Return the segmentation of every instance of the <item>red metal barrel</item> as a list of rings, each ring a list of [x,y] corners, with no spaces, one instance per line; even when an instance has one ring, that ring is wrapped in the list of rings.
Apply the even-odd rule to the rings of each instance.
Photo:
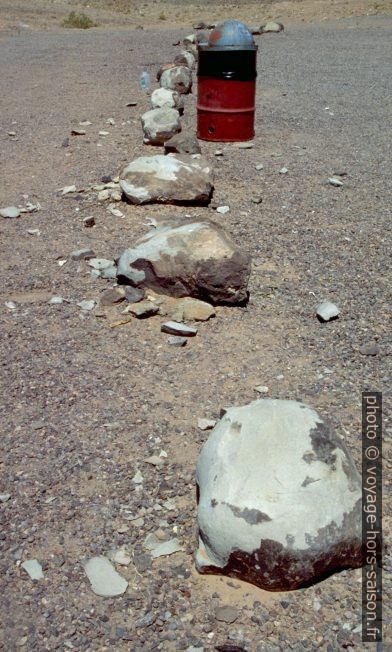
[[[257,47],[248,28],[238,21],[227,21],[213,30],[208,43],[199,45],[198,85],[198,101],[197,105],[198,123],[198,138],[211,141],[244,141],[252,139],[254,135],[255,98],[256,84],[256,59]]]

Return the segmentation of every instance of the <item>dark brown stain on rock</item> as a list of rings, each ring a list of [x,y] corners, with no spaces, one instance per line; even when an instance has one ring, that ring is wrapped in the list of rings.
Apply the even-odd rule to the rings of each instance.
[[[236,517],[244,519],[248,524],[253,525],[260,523],[264,521],[271,521],[271,519],[268,515],[257,509],[240,508],[236,506],[226,502],[222,503],[228,506],[232,512]]]

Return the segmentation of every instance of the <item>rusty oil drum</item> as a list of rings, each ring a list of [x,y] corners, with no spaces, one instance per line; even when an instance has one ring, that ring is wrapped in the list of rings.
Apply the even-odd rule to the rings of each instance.
[[[246,141],[252,139],[254,135],[255,100],[256,84],[256,61],[257,49],[251,33],[246,26],[238,21],[226,21],[216,27],[211,34],[208,42],[199,44],[198,85],[198,93],[197,112],[198,122],[197,137],[204,140],[225,142]]]

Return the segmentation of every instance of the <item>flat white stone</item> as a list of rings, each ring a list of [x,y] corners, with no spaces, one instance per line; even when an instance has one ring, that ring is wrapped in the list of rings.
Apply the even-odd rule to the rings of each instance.
[[[35,559],[27,560],[20,565],[29,575],[30,579],[35,580],[39,580],[44,578],[41,564]]]
[[[108,559],[102,556],[98,556],[90,559],[84,563],[84,570],[91,584],[91,587],[94,593],[103,597],[113,597],[124,594],[128,586],[128,582],[118,573]]]
[[[225,214],[229,212],[230,211],[230,207],[226,205],[222,206],[217,207],[216,212],[221,214]]]
[[[317,306],[316,313],[319,318],[323,321],[328,321],[339,316],[340,311],[338,307],[334,304],[330,302],[326,301],[321,303]]]
[[[9,206],[4,208],[0,209],[0,215],[4,218],[16,218],[20,216],[20,209],[17,207],[13,206]]]
[[[162,324],[161,329],[162,332],[174,335],[190,336],[194,336],[198,333],[197,328],[188,326],[182,323],[171,321],[169,321]]]
[[[177,538],[175,538],[168,541],[162,543],[151,551],[151,556],[153,559],[164,556],[168,556],[177,552],[183,551],[184,549],[180,544]]]
[[[82,300],[82,301],[77,303],[77,304],[82,310],[87,311],[92,311],[96,304],[97,303],[93,300]]]

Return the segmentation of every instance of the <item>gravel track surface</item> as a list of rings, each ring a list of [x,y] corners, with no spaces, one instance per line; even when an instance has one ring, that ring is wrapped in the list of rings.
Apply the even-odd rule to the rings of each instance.
[[[119,205],[125,218],[112,217],[89,188],[104,175],[115,175],[133,156],[161,150],[143,146],[139,115],[150,106],[137,85],[141,70],[154,71],[178,52],[171,44],[186,35],[178,30],[119,30],[30,34],[0,41],[1,169],[0,207],[40,202],[41,211],[0,222],[2,282],[1,314],[3,387],[0,493],[12,495],[1,507],[0,576],[4,650],[183,650],[192,644],[211,649],[226,642],[249,651],[373,649],[360,642],[360,571],[345,571],[311,587],[288,594],[271,594],[226,578],[197,576],[192,557],[196,541],[194,467],[200,447],[209,434],[196,429],[198,417],[217,418],[221,407],[256,399],[255,385],[268,385],[268,397],[304,399],[332,422],[360,465],[361,390],[374,389],[385,392],[385,540],[390,536],[391,416],[388,392],[391,378],[391,172],[390,159],[392,22],[383,16],[313,26],[287,28],[283,34],[260,37],[256,135],[253,149],[242,150],[233,145],[202,143],[202,151],[215,164],[215,204],[229,204],[231,212],[220,216],[211,208]],[[199,333],[183,350],[170,347],[160,329],[160,316],[110,329],[109,322],[121,319],[121,310],[82,312],[76,302],[98,298],[111,282],[92,279],[85,264],[69,260],[72,250],[91,246],[99,257],[116,257],[146,231],[147,217],[186,214],[216,218],[254,258],[248,307],[218,308],[216,318],[199,326]],[[116,567],[130,583],[126,594],[116,598],[100,598],[92,592],[80,561],[122,546],[130,552],[131,564]],[[185,552],[151,561],[143,547],[145,536],[159,528],[173,537],[173,526]],[[391,641],[391,561],[387,554],[384,587],[385,639]],[[340,319],[321,325],[314,316],[316,304],[327,299],[340,305]],[[239,615],[231,626],[215,620],[214,609],[223,604],[235,605]],[[19,565],[27,559],[39,559],[45,578],[34,583]],[[186,99],[184,127],[195,131],[196,93]],[[165,449],[168,463],[158,469],[142,461]],[[326,180],[334,174],[343,174],[343,188],[332,187]],[[378,355],[361,355],[360,347],[377,342]],[[84,192],[62,196],[59,189],[72,183]],[[71,130],[87,119],[86,136],[71,136]],[[143,477],[142,491],[137,491],[132,479],[139,469]],[[92,214],[97,226],[86,230],[81,221]],[[49,306],[51,296],[60,294],[68,302]],[[251,197],[263,195],[263,202],[254,204]],[[223,157],[214,157],[215,149],[224,149]],[[16,309],[6,308],[5,301],[14,301]],[[138,107],[125,106],[134,99]]]

